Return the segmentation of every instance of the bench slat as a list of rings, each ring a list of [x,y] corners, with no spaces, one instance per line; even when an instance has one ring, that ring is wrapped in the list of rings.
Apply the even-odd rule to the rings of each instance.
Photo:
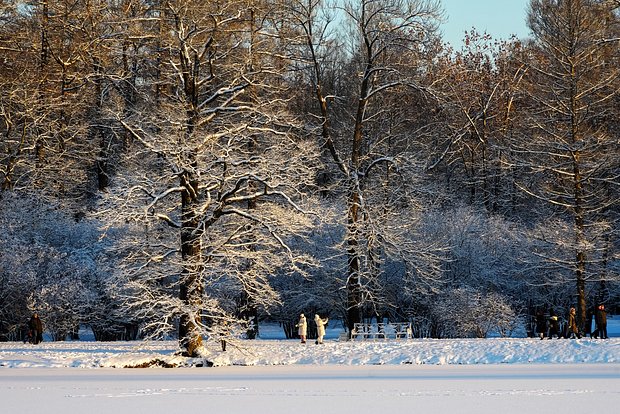
[[[379,323],[375,324],[361,323],[355,323],[353,331],[351,333],[351,339],[355,339],[359,338],[364,339],[405,339],[410,338],[411,334],[410,328],[410,324],[405,322],[401,322],[399,323]]]

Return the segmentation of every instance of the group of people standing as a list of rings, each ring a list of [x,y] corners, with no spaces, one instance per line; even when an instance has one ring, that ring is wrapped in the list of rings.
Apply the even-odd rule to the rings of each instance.
[[[28,322],[26,335],[23,342],[28,342],[34,344],[39,344],[43,339],[43,325],[41,320],[39,316],[35,311]]]
[[[325,335],[325,328],[328,322],[328,318],[323,319],[317,314],[315,314],[314,321],[316,325],[317,329],[317,339],[314,344],[323,344],[323,339]],[[296,326],[298,329],[298,334],[301,340],[302,345],[306,343],[307,331],[307,321],[305,315],[302,313]]]
[[[575,338],[579,339],[589,333],[592,338],[596,338],[607,339],[607,319],[605,307],[602,303],[596,307],[594,314],[595,327],[594,331],[590,331],[590,326],[587,326],[586,332],[582,333],[579,329],[576,318],[576,309],[573,307],[570,308],[566,322],[562,329],[561,322],[556,313],[551,309],[548,318],[542,309],[536,313],[536,334],[542,339],[546,338],[551,339],[554,337],[561,338]],[[589,319],[589,323],[591,326],[591,320]]]
[[[595,315],[595,322],[596,326],[595,330],[591,334],[591,338],[598,338],[599,336],[603,339],[608,339],[607,328],[607,317],[604,305],[600,304],[597,308]]]

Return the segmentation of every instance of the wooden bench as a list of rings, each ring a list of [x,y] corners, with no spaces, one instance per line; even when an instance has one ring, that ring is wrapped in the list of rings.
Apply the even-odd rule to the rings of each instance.
[[[363,340],[370,339],[376,340],[379,339],[406,339],[411,338],[411,325],[407,322],[400,322],[398,323],[379,323],[375,324],[363,323],[358,323],[354,324],[354,328],[351,332],[351,340],[361,339]]]

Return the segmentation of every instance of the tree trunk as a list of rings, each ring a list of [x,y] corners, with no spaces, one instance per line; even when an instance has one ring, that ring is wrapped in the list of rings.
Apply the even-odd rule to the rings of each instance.
[[[196,213],[198,184],[192,177],[191,173],[185,172],[181,177],[181,183],[186,189],[182,194],[182,213],[181,248],[183,264],[181,275],[179,298],[183,301],[184,309],[179,322],[179,342],[184,355],[193,357],[197,356],[198,350],[202,345],[202,338],[200,334],[202,299],[204,290],[201,277],[203,268],[201,246],[201,238],[202,232],[199,228],[199,218]]]
[[[39,111],[44,114],[44,98],[45,94],[44,89],[44,84],[46,77],[47,66],[49,57],[49,44],[47,35],[49,15],[48,0],[43,0],[41,3],[41,39],[40,62],[40,68],[41,74],[39,84],[38,96],[39,102]],[[45,156],[45,149],[40,137],[36,137],[35,146],[35,152],[37,161],[39,164],[43,163]]]
[[[181,194],[182,221],[181,226],[181,249],[183,266],[181,274],[179,297],[184,305],[179,323],[179,337],[180,347],[184,355],[192,357],[198,356],[198,351],[202,344],[201,328],[202,322],[201,314],[204,288],[202,277],[204,265],[202,258],[202,237],[204,230],[200,224],[200,217],[197,211],[199,202],[199,184],[193,172],[185,171],[180,175],[180,183],[184,190]],[[188,118],[186,136],[189,143],[197,122],[197,90],[193,82],[193,77],[185,81],[186,100],[191,104],[187,114]],[[193,170],[198,170],[196,163],[196,154],[189,151],[186,155]]]
[[[347,326],[350,333],[355,324],[361,322],[362,295],[360,281],[361,261],[359,255],[359,231],[358,226],[361,204],[359,179],[360,179],[359,171],[361,160],[363,136],[362,131],[364,116],[368,102],[368,95],[370,88],[369,77],[372,70],[371,49],[367,50],[368,58],[363,79],[360,86],[360,94],[355,121],[351,154],[351,160],[352,170],[349,177],[351,188],[348,203],[348,232],[347,236],[348,254],[347,297]]]
[[[577,322],[580,330],[583,331],[585,326],[587,307],[585,293],[585,280],[586,254],[583,249],[586,241],[584,234],[584,214],[582,206],[583,200],[583,193],[581,181],[581,177],[579,167],[579,155],[577,152],[574,156],[575,163],[574,168],[575,192],[575,220],[576,242],[577,247],[575,276],[577,292]]]
[[[356,225],[358,218],[359,195],[357,191],[353,189],[350,199],[349,215],[348,245],[348,274],[346,286],[347,290],[347,323],[348,331],[351,332],[355,324],[361,322],[361,313],[362,299],[360,281],[360,260],[359,256]]]

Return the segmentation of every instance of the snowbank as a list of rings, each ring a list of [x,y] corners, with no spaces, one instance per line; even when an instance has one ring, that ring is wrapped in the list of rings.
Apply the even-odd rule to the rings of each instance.
[[[606,340],[585,338],[577,340],[565,339],[541,340],[537,338],[442,339],[384,340],[337,341],[342,328],[336,324],[330,325],[324,345],[315,345],[312,341],[302,345],[298,340],[287,340],[282,338],[282,330],[277,326],[261,326],[261,338],[256,340],[242,340],[228,344],[227,351],[223,353],[218,344],[207,344],[203,352],[208,365],[221,366],[332,365],[354,366],[359,365],[443,365],[508,364],[585,364],[620,363],[620,319],[613,319],[608,329],[612,338]],[[140,341],[122,342],[96,342],[87,340],[67,342],[45,342],[35,345],[16,342],[0,343],[0,368],[83,368],[159,366],[190,366],[204,364],[205,360],[189,359],[175,355],[177,348],[177,341],[144,342]]]
[[[222,352],[216,345],[208,345],[205,351],[206,360],[216,366],[242,365],[247,366],[290,365],[380,365],[425,364],[439,365],[456,364],[511,364],[620,363],[620,339],[598,340],[588,339],[564,340],[521,339],[477,339],[403,340],[340,342],[333,339],[322,345],[310,343],[304,345],[295,340],[265,340],[241,341],[229,345],[226,352]],[[161,360],[161,365],[191,365],[202,362],[197,360],[189,360],[174,355],[177,344],[173,341],[157,342],[46,342],[36,345],[17,343],[0,343],[0,367],[16,368],[27,367],[64,367],[87,368],[112,367],[135,367]]]

